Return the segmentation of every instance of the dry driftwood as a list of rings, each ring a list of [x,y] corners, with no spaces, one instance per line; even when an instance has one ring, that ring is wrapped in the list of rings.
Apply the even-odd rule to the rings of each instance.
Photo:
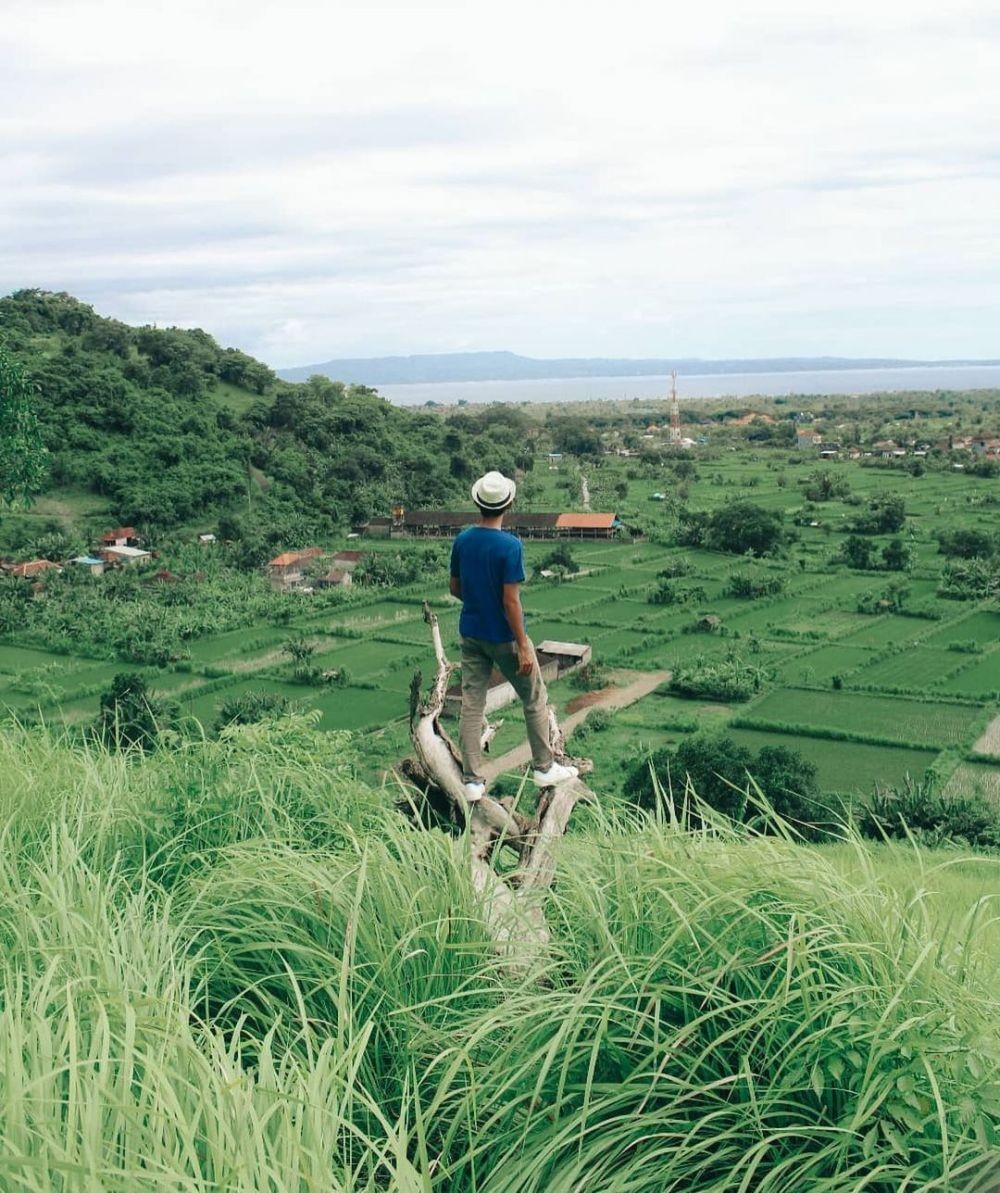
[[[595,798],[589,787],[580,778],[540,791],[537,813],[529,818],[512,807],[510,799],[498,800],[487,794],[473,803],[466,798],[460,752],[440,722],[449,679],[455,667],[445,655],[437,617],[424,602],[424,620],[430,627],[436,658],[436,673],[429,694],[420,702],[421,675],[417,672],[411,690],[411,740],[420,766],[426,777],[446,795],[457,815],[467,823],[474,885],[484,896],[487,913],[497,942],[514,952],[545,944],[548,939],[540,898],[553,879],[556,867],[551,845],[565,830],[577,799]],[[581,776],[593,769],[590,760],[569,758],[554,709],[549,705],[550,739],[557,760],[577,765]],[[504,877],[495,871],[491,862],[498,849],[511,849],[519,857],[516,869]],[[484,723],[484,745],[492,738],[500,724]]]

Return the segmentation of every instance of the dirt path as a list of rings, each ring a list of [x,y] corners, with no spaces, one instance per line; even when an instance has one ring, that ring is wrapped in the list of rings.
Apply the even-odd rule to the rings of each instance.
[[[619,709],[637,702],[670,678],[671,671],[660,671],[639,673],[627,672],[636,677],[624,687],[607,690],[599,700],[564,718],[560,723],[566,738],[593,708]],[[524,768],[531,760],[530,748],[526,742],[507,753],[485,762],[486,781],[491,781],[504,772]],[[516,702],[508,708],[515,718],[521,715],[519,706]]]

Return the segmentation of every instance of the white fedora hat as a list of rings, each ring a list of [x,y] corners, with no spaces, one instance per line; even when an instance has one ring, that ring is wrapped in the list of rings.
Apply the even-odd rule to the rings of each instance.
[[[513,500],[516,494],[516,483],[498,471],[490,471],[476,481],[471,490],[472,499],[477,505],[486,510],[499,512],[507,507]]]

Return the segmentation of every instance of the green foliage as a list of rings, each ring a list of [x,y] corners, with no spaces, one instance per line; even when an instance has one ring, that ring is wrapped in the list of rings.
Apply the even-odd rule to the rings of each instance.
[[[624,785],[624,794],[641,807],[655,808],[669,788],[675,810],[688,803],[684,792],[689,792],[702,803],[733,820],[754,820],[760,813],[756,793],[759,788],[777,814],[808,834],[825,815],[818,802],[817,769],[796,751],[780,746],[765,746],[757,755],[722,733],[701,733],[685,738],[676,749],[662,748],[633,766]],[[702,823],[696,808],[688,812],[694,823]]]
[[[123,750],[131,748],[150,750],[160,744],[164,733],[176,724],[177,714],[175,706],[157,696],[150,690],[144,677],[136,673],[120,673],[114,677],[110,688],[100,698],[100,712],[95,727],[95,735],[108,748]]]
[[[607,709],[596,708],[589,711],[584,719],[573,732],[572,737],[573,741],[584,741],[594,734],[605,732],[611,728],[614,722],[613,712]]]
[[[954,529],[942,529],[938,534],[939,552],[944,555],[967,559],[978,557],[986,559],[1000,553],[1000,534],[984,530],[959,527]]]
[[[0,341],[0,505],[25,505],[42,487],[47,471],[46,452],[37,420],[35,407],[37,399],[36,387],[28,380],[22,367]]]
[[[859,570],[871,570],[874,566],[874,546],[869,539],[856,534],[851,534],[841,545],[837,559],[846,563],[849,567]]]
[[[611,682],[610,674],[607,669],[598,663],[592,661],[572,672],[568,681],[570,686],[579,691],[587,691],[603,689],[609,686]]]
[[[786,540],[782,513],[745,501],[734,501],[709,514],[686,511],[682,512],[677,538],[678,544],[704,547],[730,553],[763,555],[772,552]]]
[[[777,595],[784,591],[785,583],[781,576],[747,572],[734,572],[729,574],[723,595],[742,598],[755,599]]]
[[[353,574],[355,583],[368,586],[401,587],[425,579],[440,579],[447,565],[446,547],[435,545],[415,549],[396,551],[373,551],[365,555]]]
[[[903,581],[893,580],[885,589],[878,592],[870,591],[860,595],[857,602],[857,611],[862,614],[873,615],[891,612],[899,613],[903,611],[910,594],[910,588]]]
[[[927,851],[877,849],[855,840],[841,853],[718,826],[703,835],[611,818],[566,837],[544,913],[552,939],[527,965],[498,964],[495,939],[469,871],[467,850],[441,833],[414,832],[394,819],[386,797],[356,781],[351,743],[297,718],[228,729],[221,740],[131,760],[28,733],[0,734],[0,806],[5,842],[0,859],[0,993],[7,1060],[0,1068],[0,1148],[14,1188],[61,1189],[77,1179],[110,1189],[282,1187],[531,1193],[560,1189],[842,1192],[984,1188],[997,1120],[996,990],[989,956],[996,930],[977,905],[995,883],[934,864]]]
[[[838,477],[828,470],[817,470],[799,482],[805,487],[805,495],[808,500],[815,502],[823,502],[839,498],[845,498],[850,495],[850,487],[844,477]]]
[[[256,689],[240,693],[225,700],[221,705],[213,728],[216,733],[230,726],[253,724],[262,721],[276,719],[286,714],[289,710],[289,702],[287,698],[278,694],[261,689]]]
[[[894,533],[903,528],[906,516],[905,501],[901,496],[887,491],[882,491],[872,495],[864,512],[858,515],[851,521],[849,529],[856,534],[871,534]]]
[[[945,564],[937,594],[943,598],[957,600],[978,600],[1000,596],[1000,564],[996,561],[978,557],[967,559],[950,560]]]
[[[858,819],[859,828],[865,835],[877,840],[914,837],[929,845],[936,846],[947,843],[990,849],[1000,849],[1000,810],[994,802],[980,794],[958,795],[945,795],[937,790],[934,782],[914,782],[908,778],[900,787],[876,787],[873,795],[860,811]]]
[[[157,530],[198,519],[212,519],[244,507],[239,536],[251,566],[259,566],[280,535],[311,537],[388,510],[395,500],[417,508],[465,495],[471,478],[489,466],[509,472],[532,464],[525,426],[514,417],[464,413],[447,420],[392,406],[371,390],[314,377],[300,386],[279,382],[267,367],[234,349],[223,349],[202,330],[135,328],[102,317],[70,296],[31,290],[0,298],[0,320],[10,347],[31,371],[39,393],[35,404],[41,435],[51,455],[50,487],[84,489],[103,498],[121,521]],[[238,417],[214,396],[219,385],[241,387],[250,399],[246,413]],[[37,485],[41,477],[35,465],[19,482]],[[19,469],[38,458],[21,452]],[[21,422],[18,441],[25,445],[28,424]],[[18,472],[0,467],[0,475],[18,477]],[[18,410],[24,410],[24,395],[19,389]]]
[[[882,562],[885,569],[891,571],[901,571],[909,568],[912,561],[912,553],[910,548],[898,537],[891,540],[882,548]]]
[[[580,566],[573,557],[568,543],[560,543],[544,555],[535,566],[535,572],[548,569],[559,568],[569,574],[575,574],[580,571]]]
[[[767,669],[733,653],[722,659],[716,657],[699,655],[689,664],[677,666],[669,682],[670,690],[685,697],[726,701],[746,701],[763,689],[769,678],[769,673]]]

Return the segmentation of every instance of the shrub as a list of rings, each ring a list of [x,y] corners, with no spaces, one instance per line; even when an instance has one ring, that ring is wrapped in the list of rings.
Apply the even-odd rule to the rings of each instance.
[[[118,749],[138,748],[144,750],[155,748],[159,744],[161,733],[174,727],[177,720],[177,709],[172,703],[157,697],[148,687],[144,676],[136,673],[119,673],[114,678],[108,691],[101,696],[99,713],[94,729],[96,737],[109,748]]]
[[[983,795],[949,796],[935,792],[931,783],[914,782],[908,776],[903,785],[884,787],[876,785],[873,795],[860,814],[858,824],[862,833],[874,839],[903,838],[914,835],[928,844],[952,843],[983,848],[1000,848],[1000,809]]]
[[[607,731],[613,723],[613,713],[609,710],[601,708],[595,708],[590,711],[581,723],[577,726],[572,735],[574,739],[584,740],[593,734]]]
[[[251,724],[283,715],[290,708],[287,697],[260,689],[247,691],[231,697],[220,705],[213,729],[217,733],[228,726]]]
[[[722,659],[699,656],[690,664],[676,668],[670,682],[670,690],[687,697],[728,701],[745,701],[761,690],[769,677],[768,670],[734,654]]]
[[[592,661],[572,673],[569,679],[570,686],[578,690],[587,691],[601,689],[607,687],[611,681],[607,669]]]
[[[784,580],[779,576],[757,576],[751,573],[734,572],[730,574],[723,595],[744,598],[755,599],[780,594],[784,589]]]

